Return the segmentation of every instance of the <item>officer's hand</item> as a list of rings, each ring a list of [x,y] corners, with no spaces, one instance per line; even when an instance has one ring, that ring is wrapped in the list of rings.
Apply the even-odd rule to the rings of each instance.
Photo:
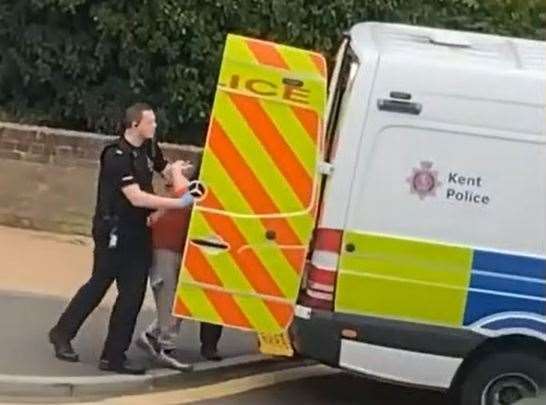
[[[204,185],[199,181],[195,180],[190,182],[188,187],[188,191],[183,194],[179,199],[179,208],[183,208],[203,199],[206,194],[206,189]]]
[[[179,198],[178,199],[178,207],[180,208],[184,208],[194,203],[195,198],[194,197],[190,192],[186,192]]]

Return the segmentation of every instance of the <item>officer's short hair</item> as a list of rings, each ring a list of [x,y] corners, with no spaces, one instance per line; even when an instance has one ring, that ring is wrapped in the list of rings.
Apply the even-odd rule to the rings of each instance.
[[[134,104],[127,108],[125,113],[124,126],[126,130],[131,127],[133,122],[139,123],[142,118],[142,112],[147,111],[154,110],[149,104],[141,102]]]

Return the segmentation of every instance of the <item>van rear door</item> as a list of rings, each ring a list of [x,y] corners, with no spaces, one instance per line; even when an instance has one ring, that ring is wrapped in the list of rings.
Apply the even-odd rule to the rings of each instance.
[[[313,52],[230,34],[227,39],[199,178],[207,188],[205,198],[194,206],[174,308],[174,315],[227,326],[273,334],[283,332],[291,323],[311,234],[314,228],[319,177],[318,166],[321,159],[323,118],[326,96],[326,63],[322,56]]]

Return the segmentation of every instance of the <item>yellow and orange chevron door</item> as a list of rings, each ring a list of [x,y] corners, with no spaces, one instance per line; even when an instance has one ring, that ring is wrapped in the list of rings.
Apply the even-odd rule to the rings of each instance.
[[[174,307],[174,315],[264,333],[280,333],[288,327],[292,319],[309,242],[312,234],[319,176],[317,168],[321,152],[323,117],[326,95],[326,65],[323,56],[312,52],[229,34],[227,39],[199,178],[206,187],[205,198],[194,206]]]

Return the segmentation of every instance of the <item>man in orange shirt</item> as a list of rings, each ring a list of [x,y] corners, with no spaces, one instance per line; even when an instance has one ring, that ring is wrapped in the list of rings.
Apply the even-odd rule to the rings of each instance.
[[[179,332],[181,319],[172,316],[171,311],[176,292],[178,276],[187,235],[191,213],[190,207],[180,210],[160,210],[151,215],[149,219],[149,225],[152,229],[153,247],[153,261],[149,277],[156,304],[157,317],[141,335],[138,344],[147,351],[164,366],[183,371],[190,371],[193,365],[182,362],[177,358],[175,340]],[[222,333],[222,326],[202,323],[200,332],[202,356],[208,360],[217,361],[222,360],[217,351],[217,345]],[[191,165],[177,162],[172,165],[170,173],[166,178],[166,187],[172,196],[182,196],[188,189],[189,181],[182,173],[190,169]],[[194,177],[197,177],[198,168],[196,168]]]

